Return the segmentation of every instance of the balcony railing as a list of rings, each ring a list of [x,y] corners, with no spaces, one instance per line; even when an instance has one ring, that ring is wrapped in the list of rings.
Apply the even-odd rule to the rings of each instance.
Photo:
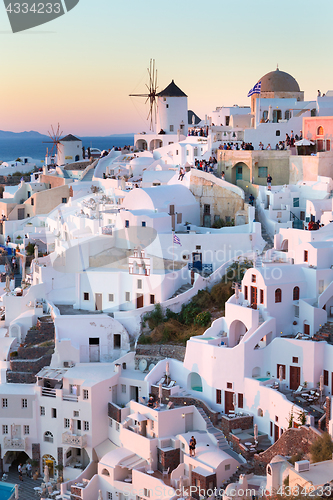
[[[4,449],[9,450],[25,450],[26,441],[25,438],[15,438],[5,437],[4,440]]]
[[[41,395],[43,396],[56,398],[56,390],[52,388],[48,388],[42,387],[41,391]]]
[[[65,401],[78,402],[78,396],[73,394],[63,394],[62,398],[64,402]]]
[[[79,436],[78,436],[67,432],[62,434],[62,443],[71,446],[79,448],[83,448],[86,447],[87,443],[87,438],[86,434]]]

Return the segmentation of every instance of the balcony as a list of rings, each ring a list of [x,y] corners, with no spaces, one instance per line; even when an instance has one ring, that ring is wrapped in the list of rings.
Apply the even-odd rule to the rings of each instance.
[[[64,401],[78,402],[78,396],[73,394],[63,394],[62,399]]]
[[[15,438],[5,437],[4,440],[4,449],[7,450],[16,450],[25,451],[26,445],[26,439],[24,438]]]
[[[41,389],[41,395],[45,397],[51,397],[55,398],[56,396],[56,389],[43,387]]]
[[[83,448],[87,446],[87,435],[85,434],[80,436],[72,434],[68,432],[66,432],[62,434],[62,444],[65,444],[74,447],[79,448]]]

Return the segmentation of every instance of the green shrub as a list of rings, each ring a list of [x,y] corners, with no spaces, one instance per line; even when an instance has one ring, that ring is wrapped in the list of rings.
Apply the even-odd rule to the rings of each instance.
[[[34,255],[34,245],[31,243],[27,243],[29,244],[25,247],[26,253],[29,257],[30,256]]]
[[[326,432],[319,437],[315,440],[311,446],[310,451],[312,462],[316,463],[319,462],[329,460],[332,458],[333,448],[333,443],[331,438],[329,434]]]
[[[195,305],[191,302],[190,303],[186,305],[182,305],[182,308],[179,317],[180,322],[186,325],[190,325],[194,323],[194,320],[197,315],[201,312],[201,308]]]
[[[166,321],[170,320],[171,319],[179,320],[179,314],[176,313],[172,311],[168,308],[167,307],[165,317]]]
[[[152,329],[156,327],[161,323],[164,321],[164,316],[162,308],[160,304],[159,303],[155,305],[154,310],[150,312],[145,314],[143,318],[143,324],[145,325],[147,321],[149,326]]]
[[[204,327],[211,323],[211,313],[208,311],[202,311],[204,312],[200,312],[196,317],[193,323]]]
[[[151,344],[152,342],[152,340],[150,336],[148,335],[141,334],[139,338],[138,339],[138,343],[141,344]]]

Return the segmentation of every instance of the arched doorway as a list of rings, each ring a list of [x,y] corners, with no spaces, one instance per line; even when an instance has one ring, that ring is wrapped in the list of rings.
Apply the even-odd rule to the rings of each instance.
[[[252,378],[257,378],[261,376],[261,368],[259,367],[254,367],[252,371]]]
[[[138,139],[140,140],[137,140],[135,145],[135,149],[142,150],[147,150],[148,146],[146,140],[142,139]]]
[[[25,451],[19,451],[7,450],[3,457],[3,472],[8,472],[9,470],[14,473],[17,474],[17,468],[19,464],[25,465],[28,460],[30,460],[30,458]]]
[[[155,139],[150,142],[150,148],[149,146],[150,151],[152,151],[163,146],[163,142],[159,139]]]
[[[194,372],[193,372],[189,374],[188,379],[188,385],[189,389],[195,391],[202,392],[203,388],[202,387],[202,381],[201,377],[198,373]]]
[[[232,183],[236,184],[238,180],[244,180],[250,182],[250,170],[248,166],[243,162],[238,162],[232,167],[232,171],[231,176]]]
[[[45,466],[47,466],[49,470],[49,476],[52,477],[54,476],[55,468],[55,460],[53,456],[46,454],[42,456],[42,472],[44,472]]]
[[[288,250],[288,240],[286,239],[285,238],[282,242],[281,247],[281,251],[283,251],[287,252]]]
[[[229,344],[228,342],[229,347],[233,347],[237,345],[240,341],[247,331],[247,329],[245,325],[242,321],[238,320],[234,320],[231,324],[229,328]]]

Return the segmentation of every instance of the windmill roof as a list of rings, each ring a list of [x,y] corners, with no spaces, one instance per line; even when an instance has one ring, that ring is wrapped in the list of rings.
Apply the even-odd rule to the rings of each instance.
[[[174,80],[172,80],[172,81],[165,89],[158,93],[158,96],[173,97],[187,97],[187,96],[174,82]]]
[[[67,142],[74,141],[72,142],[76,141],[80,141],[82,140],[78,138],[71,134],[68,134],[68,135],[61,139],[60,138],[60,142],[64,142],[65,141]]]

